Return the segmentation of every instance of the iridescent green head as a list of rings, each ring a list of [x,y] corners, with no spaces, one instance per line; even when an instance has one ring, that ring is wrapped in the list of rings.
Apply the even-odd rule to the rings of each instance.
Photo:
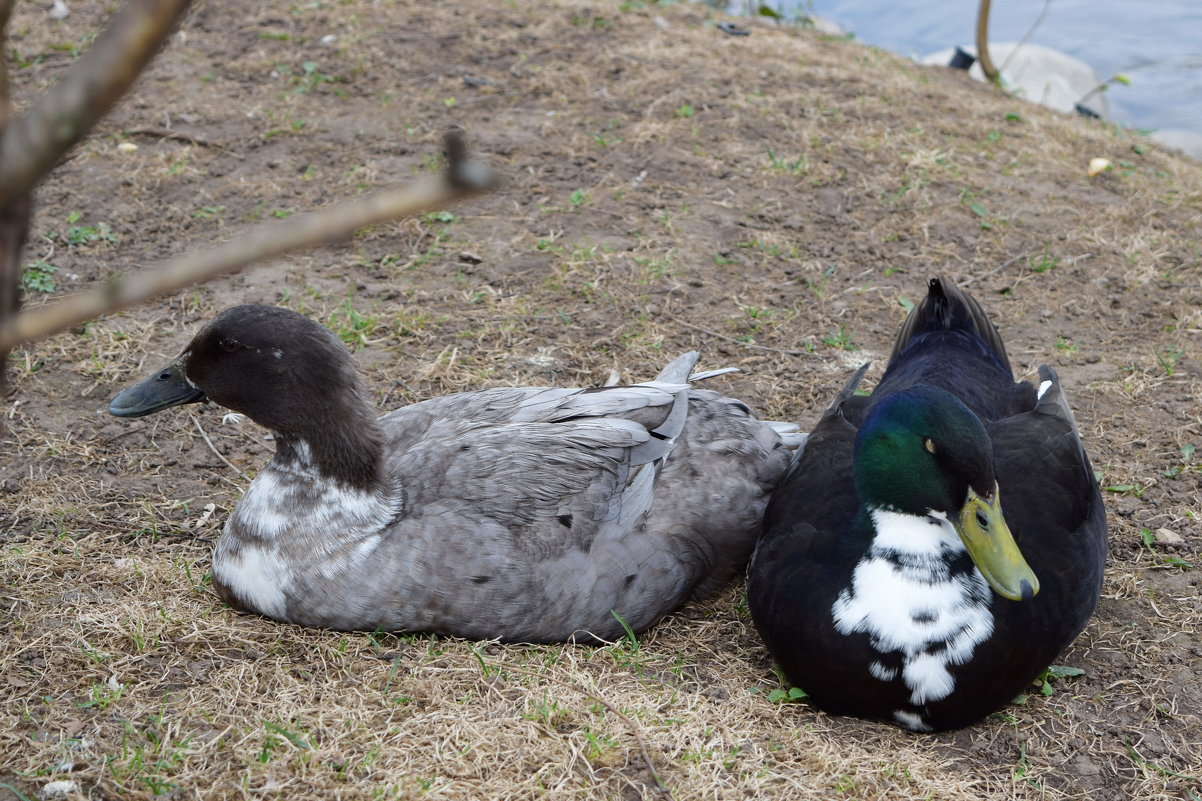
[[[908,514],[945,516],[956,530],[979,571],[997,593],[1012,600],[1025,600],[1037,594],[1040,584],[1020,552],[1002,514],[990,438],[981,420],[958,399],[940,388],[924,386],[889,395],[873,407],[857,434],[854,466],[856,487],[863,506]]]

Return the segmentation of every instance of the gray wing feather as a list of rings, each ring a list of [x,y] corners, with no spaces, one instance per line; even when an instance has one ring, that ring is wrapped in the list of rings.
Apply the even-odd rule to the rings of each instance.
[[[649,511],[654,497],[655,477],[683,428],[688,412],[688,384],[657,380],[640,384],[589,389],[502,389],[437,399],[408,408],[428,417],[424,434],[395,456],[397,474],[406,475],[411,506],[415,507],[425,498],[456,498],[466,513],[501,520],[525,521],[565,513],[565,507],[574,507],[574,513],[599,522],[616,520],[623,526]],[[408,429],[410,414],[394,413],[385,417],[390,428]],[[675,359],[672,375],[686,375],[696,359]],[[440,405],[453,405],[454,419],[444,419]]]
[[[691,373],[688,378],[689,382],[693,383],[709,379],[718,376],[740,371],[738,367],[728,367],[705,371]]]
[[[655,381],[640,384],[605,387],[584,390],[578,389],[567,390],[547,389],[529,397],[520,399],[510,419],[514,422],[555,422],[577,417],[601,417],[626,413],[644,408],[665,405],[671,402],[675,394],[687,388],[687,384],[677,384]]]
[[[670,362],[657,376],[656,381],[675,383],[687,383],[690,375],[699,357],[699,353],[695,351],[688,351]]]

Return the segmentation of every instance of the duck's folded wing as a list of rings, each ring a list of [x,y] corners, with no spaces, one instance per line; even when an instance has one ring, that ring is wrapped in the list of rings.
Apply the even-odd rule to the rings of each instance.
[[[687,385],[654,381],[645,384],[581,390],[547,389],[492,390],[478,395],[479,415],[457,398],[453,415],[444,416],[423,403],[421,435],[405,432],[405,447],[390,457],[390,469],[405,489],[408,509],[419,514],[431,508],[515,527],[554,517],[569,528],[580,523],[585,529],[610,520],[629,525],[650,508],[658,468],[670,453],[687,415]],[[385,418],[389,427],[405,427],[408,415],[394,413]]]
[[[858,498],[852,481],[854,444],[867,397],[855,394],[871,363],[864,363],[849,379],[809,434],[799,459],[774,493],[765,515],[764,530],[755,557],[762,571],[771,572],[770,563],[788,553],[821,553],[843,536],[858,507]]]
[[[1101,504],[1100,493],[1071,411],[1054,370],[1046,365],[1039,368],[1040,383],[1034,408],[989,425],[1004,512],[1017,539],[1044,535],[1052,531],[1077,532],[1088,519],[1099,517]]]

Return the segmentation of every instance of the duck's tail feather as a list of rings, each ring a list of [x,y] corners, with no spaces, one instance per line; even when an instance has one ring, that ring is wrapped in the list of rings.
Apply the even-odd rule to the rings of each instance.
[[[722,375],[739,371],[738,367],[728,367],[704,371],[691,373],[688,378],[689,382],[696,382]]]
[[[969,294],[944,277],[935,277],[929,280],[928,295],[911,312],[902,326],[890,356],[890,363],[909,345],[910,341],[919,335],[935,331],[953,331],[957,330],[973,332],[984,341],[1008,372],[1012,370],[1005,348],[998,331],[977,301]]]
[[[689,351],[677,357],[664,367],[655,380],[668,383],[687,384],[691,373],[699,358],[699,353],[695,351]]]
[[[808,436],[808,433],[801,432],[798,424],[789,422],[760,420],[759,422],[776,432],[786,447],[794,448],[803,446]]]
[[[807,441],[810,433],[800,431],[800,425],[779,421],[758,421],[763,425],[769,428],[775,432],[783,446],[790,451],[790,464],[796,464],[804,452]]]

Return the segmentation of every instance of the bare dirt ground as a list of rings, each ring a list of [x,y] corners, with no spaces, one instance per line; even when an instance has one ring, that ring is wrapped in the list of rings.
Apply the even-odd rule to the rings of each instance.
[[[274,262],[20,348],[13,355],[0,474],[0,797],[32,798],[53,782],[71,798],[661,798],[649,761],[674,798],[1202,799],[1202,609],[1199,602],[1202,345],[1202,168],[1103,123],[1059,116],[943,70],[924,68],[858,44],[753,24],[750,37],[726,36],[701,6],[599,2],[201,2],[133,93],[41,188],[26,272],[29,305],[242,233],[254,224],[361,195],[439,168],[438,135],[448,123],[464,125],[477,152],[509,177],[507,188],[449,211],[363,231],[353,241]],[[349,342],[381,409],[472,386],[600,383],[612,367],[625,379],[647,378],[678,351],[700,348],[705,366],[739,365],[743,372],[712,382],[769,417],[811,424],[854,366],[871,359],[876,377],[906,308],[936,271],[968,285],[994,317],[1023,375],[1048,362],[1060,370],[1105,491],[1113,542],[1100,611],[1059,663],[1084,670],[964,731],[924,737],[769,699],[781,685],[749,621],[741,586],[669,618],[634,642],[605,648],[501,646],[425,636],[353,635],[307,630],[233,613],[213,596],[206,574],[212,540],[271,445],[256,426],[223,424],[220,409],[194,406],[131,422],[105,416],[108,397],[173,357],[202,322],[232,302],[281,303],[322,320]],[[77,0],[67,21],[50,22],[41,3],[18,3],[8,64],[23,104],[64,71],[102,26],[108,5]],[[1113,171],[1087,178],[1090,158],[1110,158]]]

